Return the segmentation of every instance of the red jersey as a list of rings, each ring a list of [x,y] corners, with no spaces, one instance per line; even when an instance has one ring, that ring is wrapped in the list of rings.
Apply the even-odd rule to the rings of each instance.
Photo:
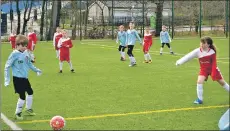
[[[16,48],[16,43],[15,43],[17,35],[15,34],[10,34],[9,40],[12,46],[12,49]]]
[[[70,48],[74,47],[73,46],[72,42],[70,38],[61,38],[58,43],[57,47],[59,48],[59,54],[60,58],[59,56],[60,61],[65,61],[69,62],[70,60]]]
[[[152,34],[144,34],[144,47],[146,45],[147,46],[151,46],[152,44]]]
[[[36,33],[32,32],[30,33],[28,33],[28,38],[29,42],[27,48],[28,49],[33,51],[34,49],[34,45],[36,44],[37,40],[37,38]]]
[[[204,51],[200,48],[197,48],[176,62],[179,64],[182,64],[192,59],[193,58],[197,57],[199,59],[200,67],[200,71],[199,75],[202,75],[206,77],[207,78],[210,74],[213,80],[218,80],[222,79],[222,76],[217,66],[216,58],[216,54],[214,50],[212,49],[208,49],[208,51]]]

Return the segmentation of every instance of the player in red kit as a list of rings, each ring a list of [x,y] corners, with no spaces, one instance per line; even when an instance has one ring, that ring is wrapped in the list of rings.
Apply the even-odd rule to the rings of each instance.
[[[59,55],[59,50],[58,52],[59,48],[57,47],[58,43],[58,41],[59,41],[61,37],[62,39],[62,33],[60,27],[57,27],[56,30],[55,34],[54,32],[53,41],[53,45],[56,51],[56,56],[58,59]]]
[[[228,83],[226,83],[222,76],[220,71],[218,67],[217,68],[216,55],[216,49],[214,45],[213,44],[213,40],[209,37],[203,37],[200,42],[200,48],[198,48],[194,50],[177,61],[176,64],[177,66],[182,64],[194,58],[198,58],[199,60],[200,66],[200,70],[197,82],[197,93],[198,99],[193,102],[196,104],[202,104],[203,102],[203,83],[208,80],[208,76],[210,75],[213,81],[216,81],[224,88],[229,92],[229,87]]]
[[[151,57],[149,53],[149,50],[152,45],[152,33],[151,35],[150,30],[148,26],[145,30],[144,38],[143,43],[143,49],[145,61],[142,63],[152,63],[152,61]]]
[[[58,44],[57,46],[59,49],[59,61],[60,61],[59,63],[60,69],[59,73],[62,73],[62,70],[63,62],[66,61],[69,63],[70,69],[73,74],[74,72],[74,68],[73,70],[72,64],[70,58],[70,48],[74,47],[73,46],[71,39],[67,36],[67,34],[66,30],[62,30],[62,38],[60,38],[59,42],[58,40]]]
[[[13,30],[9,37],[9,40],[13,50],[14,50],[16,46],[15,42],[17,35],[16,36],[16,32],[17,31]]]
[[[35,62],[35,57],[33,53],[33,51],[34,51],[37,40],[37,37],[35,32],[34,32],[32,27],[29,27],[28,30],[28,38],[29,42],[27,48],[29,55],[31,58],[32,62]]]

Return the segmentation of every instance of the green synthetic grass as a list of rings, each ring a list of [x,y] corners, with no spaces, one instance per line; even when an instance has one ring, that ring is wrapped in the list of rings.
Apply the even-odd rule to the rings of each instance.
[[[217,82],[213,82],[210,78],[204,85],[204,105],[194,105],[193,102],[196,98],[196,82],[199,69],[199,64],[197,58],[179,67],[175,67],[175,63],[181,56],[174,56],[164,53],[162,57],[159,54],[160,45],[159,40],[155,40],[150,52],[154,63],[148,64],[141,63],[144,59],[141,46],[137,43],[135,47],[134,53],[137,63],[137,67],[128,67],[130,61],[121,62],[115,41],[109,40],[86,40],[82,41],[74,41],[74,46],[71,50],[71,59],[76,73],[71,73],[68,64],[64,63],[62,74],[58,74],[59,68],[58,60],[55,57],[55,53],[51,42],[39,42],[36,46],[35,54],[36,58],[35,65],[43,71],[42,76],[38,77],[35,73],[31,71],[29,77],[31,83],[34,91],[34,99],[33,108],[37,115],[33,117],[26,116],[24,121],[39,120],[44,120],[46,121],[31,123],[17,123],[22,129],[29,130],[42,129],[46,130],[51,129],[48,122],[54,115],[60,115],[67,119],[65,129],[77,129],[81,130],[85,129],[110,130],[126,130],[131,129],[136,130],[153,129],[157,130],[162,129],[183,129],[196,130],[194,129],[218,130],[217,124],[222,114],[226,111],[228,107],[193,110],[184,110],[170,112],[170,109],[206,107],[206,106],[229,105],[229,95]],[[218,65],[226,81],[229,83],[229,58],[229,43],[228,39],[214,39],[218,53]],[[9,88],[2,88],[2,112],[9,118],[13,120],[13,116],[18,96],[14,92],[12,81]],[[186,54],[199,46],[199,39],[196,38],[192,39],[182,39],[174,40],[171,44],[175,53]],[[3,68],[6,60],[11,51],[9,44],[2,44],[2,76],[3,74]],[[144,112],[154,110],[169,110],[165,112],[155,112],[147,114],[140,114],[134,112]],[[101,115],[112,114],[124,114],[133,112],[135,113],[128,115],[113,115],[109,117],[99,117]],[[84,116],[98,116],[98,117],[89,119],[69,119]],[[168,52],[168,48],[164,48],[164,52]],[[3,129],[9,129],[4,126]]]

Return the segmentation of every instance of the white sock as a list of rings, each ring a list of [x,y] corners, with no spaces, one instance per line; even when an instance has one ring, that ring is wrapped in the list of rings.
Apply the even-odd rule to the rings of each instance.
[[[132,57],[133,61],[133,63],[136,63],[135,57]]]
[[[73,69],[71,61],[69,61],[69,65],[71,70]]]
[[[147,53],[148,60],[151,60],[151,57],[149,53]]]
[[[119,52],[122,57],[122,51],[119,51]]]
[[[19,98],[17,103],[16,108],[15,114],[17,114],[23,111],[22,110],[22,109],[25,102],[26,101]]]
[[[125,58],[125,52],[122,52],[122,57]]]
[[[63,63],[64,62],[59,62],[60,71],[61,69],[62,71]]]
[[[147,60],[147,54],[144,54],[144,58],[146,62]]]
[[[26,107],[27,111],[28,109],[32,109],[33,97],[33,95],[27,95],[26,100]]]
[[[163,49],[161,46],[160,53],[162,53]]]
[[[129,57],[130,61],[130,65],[131,63],[132,65],[133,61],[132,57]]]
[[[173,52],[171,47],[169,48],[171,53],[172,52]]]
[[[203,102],[203,84],[197,84],[197,93],[198,99],[202,100]]]
[[[59,52],[60,51],[56,50],[56,55],[57,59],[59,56]]]
[[[223,86],[223,88],[227,90],[229,93],[230,89],[229,91],[229,86],[226,82]]]

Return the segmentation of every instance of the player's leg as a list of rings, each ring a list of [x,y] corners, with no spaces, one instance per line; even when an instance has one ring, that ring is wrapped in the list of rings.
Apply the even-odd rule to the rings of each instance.
[[[162,55],[163,51],[163,50],[165,43],[162,43],[162,45],[160,49],[160,55]]]
[[[224,79],[218,67],[216,69],[216,75],[212,77],[216,77],[211,79],[216,80],[217,80],[218,83],[225,89],[229,92],[230,90],[229,89],[229,85]]]
[[[67,59],[67,61],[70,67],[70,71],[73,73],[75,73],[74,69],[73,68],[72,63],[70,59]]]
[[[26,93],[27,91],[26,101],[26,111],[25,112],[29,115],[33,116],[36,115],[33,110],[32,108],[33,98],[33,90],[30,83],[28,79],[25,80],[26,85],[25,83],[26,87]]]
[[[59,62],[59,73],[62,73],[63,65],[63,60],[60,59]]]
[[[150,46],[149,44],[146,48],[146,54],[148,61],[148,63],[152,63],[152,61],[151,57],[149,53]]]
[[[121,51],[122,61],[125,61],[125,48],[127,47],[123,46],[122,45]]]
[[[23,78],[13,77],[13,81],[15,92],[16,93],[20,94],[19,95],[19,98],[16,105],[15,115],[15,119],[19,120],[23,120],[22,111],[25,101],[25,92],[24,83],[22,79]]]
[[[134,57],[132,52],[133,48],[134,45],[128,45],[128,49],[127,53],[129,57],[130,61],[130,65],[128,66],[133,66],[134,62],[135,59],[133,59]]]
[[[197,97],[198,97],[194,102],[194,104],[202,104],[203,102],[203,84],[206,79],[207,79],[207,75],[200,75],[198,76],[197,85]]]
[[[171,47],[169,43],[166,43],[167,47],[170,49],[170,53],[173,54],[175,53],[173,52]]]
[[[119,44],[118,50],[120,54],[121,58],[120,56],[120,60],[124,59],[122,57],[122,51],[121,50],[122,46],[120,45]]]

